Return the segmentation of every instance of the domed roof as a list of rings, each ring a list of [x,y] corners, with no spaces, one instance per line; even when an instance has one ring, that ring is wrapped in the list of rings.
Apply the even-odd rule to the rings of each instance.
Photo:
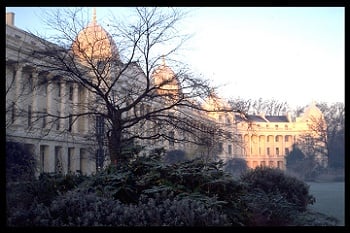
[[[78,35],[73,43],[72,48],[74,54],[85,60],[86,58],[93,59],[109,59],[113,58],[115,59],[119,59],[118,51],[116,46],[112,38],[109,33],[96,22],[96,16],[94,11],[93,21],[89,23],[87,27],[80,31]]]
[[[178,92],[180,88],[178,79],[177,79],[175,74],[172,69],[165,64],[165,61],[163,56],[163,63],[153,71],[152,75],[152,79],[155,85],[158,86],[161,92],[168,91],[174,91]]]

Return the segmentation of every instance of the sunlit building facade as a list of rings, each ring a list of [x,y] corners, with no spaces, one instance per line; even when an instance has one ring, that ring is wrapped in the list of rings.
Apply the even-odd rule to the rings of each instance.
[[[241,158],[246,160],[248,167],[253,168],[260,166],[264,166],[277,167],[281,169],[286,169],[286,157],[292,150],[294,145],[306,153],[308,147],[317,148],[316,152],[314,151],[318,163],[323,166],[327,166],[326,147],[325,138],[315,139],[323,136],[326,129],[325,121],[322,113],[313,101],[310,105],[305,108],[303,113],[297,117],[293,117],[288,113],[283,116],[270,116],[263,114],[253,115],[231,114],[216,114],[216,120],[226,125],[232,129],[233,140],[220,143],[222,153],[220,157],[225,160],[232,158]],[[316,129],[315,125],[322,127]],[[314,140],[308,142],[310,138]]]

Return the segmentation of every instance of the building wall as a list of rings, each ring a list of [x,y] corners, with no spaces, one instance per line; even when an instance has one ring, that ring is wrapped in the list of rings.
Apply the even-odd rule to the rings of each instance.
[[[94,101],[87,90],[80,86],[52,73],[43,72],[18,61],[23,58],[27,58],[31,48],[38,46],[35,38],[28,33],[10,25],[6,25],[6,139],[24,143],[33,151],[38,162],[38,173],[43,172],[78,172],[89,174],[96,172],[96,152],[99,147],[95,138],[91,137],[95,130],[95,123],[96,119],[86,116],[77,119],[67,118],[58,119],[45,115],[49,114],[65,116],[86,111],[82,106],[87,105]],[[218,157],[224,160],[232,158],[241,158],[246,160],[249,167],[253,168],[259,165],[277,167],[285,169],[285,155],[292,150],[293,144],[297,142],[299,136],[308,130],[308,119],[306,115],[294,121],[280,122],[255,122],[237,121],[237,115],[231,112],[221,113],[209,112],[207,116],[187,109],[181,109],[183,114],[205,122],[200,127],[221,127],[230,134],[230,138],[214,141],[219,147]],[[176,142],[159,139],[152,142],[138,142],[147,148],[164,147],[169,150],[179,149],[195,155],[199,150],[204,156],[209,148],[204,148],[194,144],[183,141]],[[122,79],[136,88],[143,83],[138,80],[145,80],[136,66],[135,69],[128,70]],[[170,134],[175,134],[185,139],[190,139],[190,134],[170,128],[163,128]],[[135,125],[134,130],[147,134],[147,128],[155,127],[151,122],[147,122],[143,125]],[[160,103],[152,103],[137,111],[144,111]],[[213,107],[222,100],[208,103],[208,107]],[[175,84],[171,87],[171,91],[178,91]],[[308,108],[308,114],[315,114],[314,110]],[[180,114],[176,109],[170,114]],[[44,80],[48,80],[44,84],[38,85]],[[18,54],[19,49],[24,52]]]

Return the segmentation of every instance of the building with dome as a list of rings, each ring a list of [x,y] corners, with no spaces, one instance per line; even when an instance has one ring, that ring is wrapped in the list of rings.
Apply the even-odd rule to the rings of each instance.
[[[73,82],[64,74],[33,67],[29,63],[19,62],[22,58],[31,59],[31,51],[42,46],[39,38],[14,26],[14,13],[6,13],[6,140],[20,142],[36,156],[39,167],[38,172],[80,172],[84,174],[90,174],[111,161],[105,160],[108,149],[105,138],[99,137],[106,132],[104,117],[88,114],[91,109],[103,112],[107,110],[100,103],[101,99],[95,98],[87,91],[83,81],[79,80]],[[241,158],[247,161],[248,166],[252,168],[259,166],[270,166],[285,169],[285,156],[291,151],[294,144],[298,144],[305,134],[310,135],[310,125],[314,119],[323,119],[322,113],[313,103],[299,116],[294,119],[288,114],[284,116],[244,115],[231,112],[214,112],[215,109],[229,107],[228,103],[214,92],[202,105],[209,110],[207,115],[187,108],[169,110],[168,114],[169,118],[177,114],[183,115],[189,119],[200,119],[203,124],[197,127],[209,129],[218,125],[227,131],[227,138],[213,139],[211,143],[216,145],[218,149],[215,153],[219,159],[227,160],[233,158]],[[126,89],[121,86],[111,88],[112,97],[116,101],[129,101],[120,99],[118,93],[129,92],[132,99],[132,90],[139,90],[145,83],[144,73],[136,63],[126,68],[124,74],[118,77],[114,76],[116,69],[123,69],[118,50],[111,36],[96,21],[96,15],[94,11],[93,20],[81,31],[75,39],[68,54],[65,58],[69,61],[81,60],[82,68],[86,62],[96,68],[85,72],[83,76],[92,78],[86,80],[107,89],[117,79],[132,89]],[[159,127],[153,122],[145,121],[133,125],[132,130],[142,137],[147,137],[151,130],[161,130],[164,135],[178,135],[185,140],[179,141],[156,139],[149,141],[138,140],[138,144],[148,149],[163,147],[169,150],[183,150],[190,154],[201,152],[205,156],[204,149],[190,142],[189,135],[175,127],[163,125]],[[166,63],[164,56],[162,64],[153,71],[152,80],[158,95],[162,97],[162,101],[145,102],[140,105],[139,109],[135,109],[133,113],[146,111],[157,105],[163,105],[170,104],[182,95],[181,85],[174,72]],[[327,162],[324,156],[320,155],[319,160],[324,166]],[[108,69],[101,69],[106,64],[116,64]],[[77,66],[77,73],[85,70]],[[81,116],[75,118],[77,114]]]

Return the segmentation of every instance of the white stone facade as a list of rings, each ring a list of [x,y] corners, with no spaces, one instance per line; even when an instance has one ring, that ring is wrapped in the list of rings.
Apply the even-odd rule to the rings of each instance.
[[[78,118],[66,117],[59,119],[49,116],[54,115],[65,116],[86,111],[82,106],[88,105],[97,100],[91,99],[90,93],[80,86],[52,73],[40,70],[25,63],[19,62],[23,56],[30,57],[30,53],[38,44],[38,38],[18,28],[13,25],[13,15],[7,13],[6,26],[6,139],[23,143],[35,154],[38,162],[38,172],[80,172],[84,174],[90,174],[96,172],[96,156],[100,147],[95,138],[91,137],[99,127],[97,119],[87,115]],[[260,165],[278,167],[285,170],[285,155],[292,150],[293,144],[297,142],[300,135],[308,131],[308,117],[314,115],[323,116],[314,105],[305,110],[304,116],[293,121],[290,117],[248,116],[248,120],[239,115],[232,113],[209,113],[205,115],[186,109],[179,111],[172,109],[169,114],[185,114],[205,121],[208,125],[221,124],[231,135],[231,139],[223,140],[218,140],[219,150],[218,154],[221,159],[242,158],[246,160],[249,167],[255,167]],[[147,148],[163,146],[168,149],[180,149],[190,153],[197,153],[200,147],[190,143],[179,143],[163,140],[154,140],[153,143],[140,141],[139,143]],[[135,65],[134,69],[127,70],[124,79],[132,86],[142,85],[142,72],[138,72],[139,68]],[[144,125],[136,125],[133,130],[140,130],[147,135],[147,129],[152,127],[147,121]],[[156,82],[158,83],[156,75],[170,68],[163,62],[162,66],[154,72]],[[178,91],[176,81],[168,84],[173,93]],[[185,132],[169,131],[169,134],[181,134],[184,138],[189,137]],[[163,103],[152,103],[136,111],[144,111],[148,108],[152,108],[152,104],[165,104]],[[208,107],[215,106],[208,101]],[[106,54],[112,54],[113,50],[109,50]],[[48,81],[40,86],[42,80]],[[131,80],[128,76],[136,78]]]

